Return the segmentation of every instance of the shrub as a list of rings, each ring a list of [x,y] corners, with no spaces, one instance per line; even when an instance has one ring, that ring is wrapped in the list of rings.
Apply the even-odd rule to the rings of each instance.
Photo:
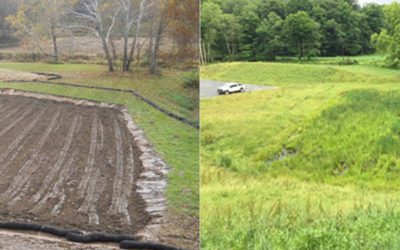
[[[231,168],[232,166],[232,161],[229,155],[225,153],[221,154],[220,154],[217,159],[217,165],[222,166],[220,167]]]
[[[208,132],[203,132],[201,136],[202,140],[202,145],[204,146],[212,144],[215,140],[215,136],[212,134]]]
[[[189,88],[198,89],[199,87],[199,74],[197,70],[194,70],[189,73],[185,74],[183,78],[183,84],[185,88]]]
[[[350,58],[347,58],[342,60],[337,64],[342,65],[354,65],[359,63],[358,61],[354,59],[354,60]]]

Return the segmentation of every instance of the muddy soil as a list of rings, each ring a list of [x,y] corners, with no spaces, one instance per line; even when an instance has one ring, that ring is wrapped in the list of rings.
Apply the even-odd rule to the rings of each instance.
[[[21,96],[0,95],[0,221],[14,221],[53,225],[61,228],[114,233],[134,234],[141,230],[151,219],[143,199],[137,192],[136,183],[143,169],[140,157],[142,153],[132,138],[122,114],[111,108],[102,108],[95,106],[82,106],[66,103]]]
[[[98,249],[109,250],[116,250],[121,248],[116,244],[82,244],[70,242],[65,241],[65,240],[53,237],[49,237],[46,235],[37,233],[29,232],[31,233],[23,232],[12,232],[8,231],[0,230],[0,249],[9,250],[67,250],[94,250]]]

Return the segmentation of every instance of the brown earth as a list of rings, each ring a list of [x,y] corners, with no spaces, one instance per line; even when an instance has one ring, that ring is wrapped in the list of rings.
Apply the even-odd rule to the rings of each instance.
[[[0,69],[0,81],[43,81],[47,80],[47,77],[39,75],[33,73],[16,71],[3,69]]]
[[[141,152],[135,143],[128,129],[122,114],[111,108],[102,108],[95,106],[84,106],[20,96],[0,95],[0,221],[10,221],[31,222],[81,230],[133,234],[144,228],[151,218],[146,209],[146,203],[136,191],[136,182],[143,170],[140,158]]]
[[[116,244],[82,244],[65,241],[64,239],[54,237],[50,237],[46,235],[38,233],[30,232],[22,232],[12,231],[0,230],[0,250],[55,250],[95,250],[99,249],[106,250],[117,250],[121,248]]]

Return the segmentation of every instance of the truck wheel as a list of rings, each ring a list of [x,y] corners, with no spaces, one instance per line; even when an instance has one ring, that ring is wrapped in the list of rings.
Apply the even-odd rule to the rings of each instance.
[[[229,93],[229,91],[227,91],[226,90],[225,95],[228,95]]]
[[[240,92],[245,92],[245,90],[246,89],[242,88],[241,87]]]

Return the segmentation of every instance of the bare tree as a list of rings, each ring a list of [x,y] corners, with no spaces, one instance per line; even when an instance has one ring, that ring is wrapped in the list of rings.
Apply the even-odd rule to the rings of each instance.
[[[113,1],[109,0],[85,0],[81,2],[82,6],[82,10],[75,10],[70,7],[69,12],[75,16],[79,20],[79,24],[73,25],[72,28],[82,28],[90,31],[94,33],[96,37],[100,39],[105,55],[106,59],[108,63],[108,68],[110,72],[114,71],[113,57],[110,51],[111,43],[111,38],[116,21],[121,9],[120,5],[113,4]]]
[[[159,48],[160,48],[162,36],[164,31],[168,25],[168,0],[159,0],[159,14],[158,25],[156,33],[154,39],[154,43],[152,47],[151,46],[150,59],[150,73],[152,74],[157,74],[158,58]]]
[[[134,59],[134,52],[138,50],[139,45],[139,37],[141,30],[143,18],[147,15],[147,10],[154,4],[147,0],[140,0],[136,1],[128,0],[119,0],[122,8],[124,23],[124,28],[123,35],[124,39],[123,54],[123,71],[129,71],[131,63]],[[135,26],[135,33],[133,41],[129,47],[129,37],[133,28]]]
[[[48,0],[44,1],[40,1],[43,7],[41,8],[46,9],[47,7],[47,11],[44,12],[48,14],[44,16],[46,24],[47,22],[47,27],[51,36],[52,41],[53,45],[53,51],[54,61],[57,62],[59,61],[59,52],[57,42],[57,29],[59,28],[61,19],[62,19],[65,13],[64,14],[63,2],[59,0]]]

